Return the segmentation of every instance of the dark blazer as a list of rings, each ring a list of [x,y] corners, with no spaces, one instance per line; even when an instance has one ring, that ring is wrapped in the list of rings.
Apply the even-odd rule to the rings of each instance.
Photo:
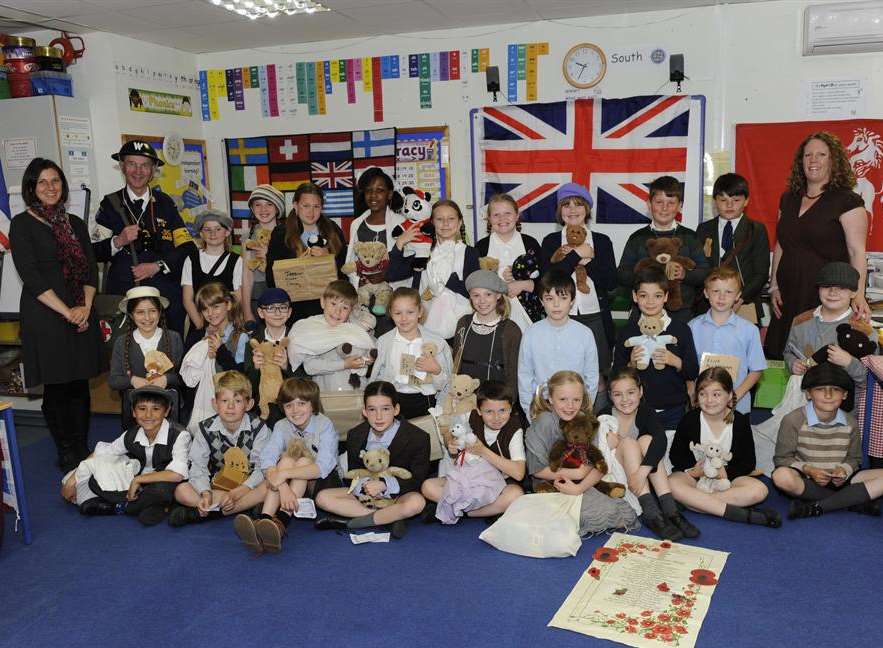
[[[401,495],[419,490],[423,481],[429,476],[430,464],[430,440],[426,432],[406,420],[400,420],[400,426],[389,447],[390,455],[390,465],[409,470],[412,474],[411,479],[398,479]],[[348,431],[346,443],[349,470],[365,468],[359,453],[366,448],[370,427],[366,421]]]
[[[727,477],[732,480],[740,476],[745,476],[754,471],[756,463],[755,450],[752,431],[748,415],[735,411],[733,425],[733,438],[730,450],[733,456],[726,467]],[[700,443],[700,410],[696,408],[684,415],[679,424],[675,434],[669,454],[674,471],[685,471],[694,467],[697,463],[692,452],[689,447],[689,442]]]
[[[389,253],[389,266],[385,274],[387,281],[399,281],[412,278],[412,287],[419,290],[422,271],[411,268],[416,258],[412,255],[407,256],[394,244]],[[446,283],[445,287],[467,298],[469,297],[468,292],[465,287],[465,279],[473,272],[480,269],[478,253],[474,247],[467,245],[465,249],[462,273],[462,279],[456,272],[452,273]]]
[[[758,322],[762,314],[761,305],[762,289],[769,279],[770,265],[770,251],[768,235],[764,225],[743,215],[735,230],[733,247],[723,260],[720,259],[719,223],[720,217],[716,217],[699,225],[696,234],[700,247],[703,251],[710,267],[714,268],[723,265],[729,265],[741,273],[743,284],[742,298],[745,303],[754,303],[758,311]],[[703,312],[708,309],[707,300],[702,300],[703,304],[699,310]]]
[[[586,266],[587,273],[594,283],[597,292],[603,323],[608,344],[612,345],[616,337],[610,309],[610,293],[618,288],[617,269],[612,243],[609,237],[603,234],[592,231],[590,243],[594,249],[595,255]],[[551,258],[561,245],[561,231],[556,231],[545,236],[542,243],[542,262],[544,271],[554,269],[560,270],[569,275],[573,273],[580,260],[579,255],[573,250],[558,263],[552,263]]]

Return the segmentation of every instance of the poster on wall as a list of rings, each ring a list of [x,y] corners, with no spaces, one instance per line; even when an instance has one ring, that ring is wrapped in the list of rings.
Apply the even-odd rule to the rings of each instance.
[[[165,136],[135,135],[127,134],[122,136],[123,143],[135,139],[144,140],[151,144],[166,164],[159,168],[151,186],[158,187],[173,199],[185,223],[191,230],[197,216],[211,204],[211,197],[208,187],[206,145],[204,140],[185,139],[174,133],[170,133]]]
[[[130,111],[147,112],[168,115],[188,117],[192,116],[191,96],[134,88],[129,88],[128,95]]]
[[[747,178],[750,189],[750,203],[746,212],[750,217],[766,224],[771,246],[775,246],[779,199],[786,186],[795,154],[801,142],[811,133],[827,131],[837,136],[843,145],[857,181],[854,191],[862,197],[869,215],[867,251],[883,252],[883,205],[880,198],[883,189],[883,119],[851,119],[836,121],[812,121],[781,123],[736,124],[736,172]]]
[[[451,192],[449,185],[450,177],[450,147],[447,127],[435,128],[421,128],[399,129],[396,147],[396,182],[401,187],[414,187],[430,193],[433,201],[449,196]]]
[[[549,103],[485,107],[472,111],[473,194],[475,232],[480,230],[477,222],[485,217],[487,201],[496,193],[509,193],[518,203],[522,222],[533,224],[529,232],[541,236],[555,229],[556,193],[560,185],[574,181],[588,188],[594,200],[593,218],[599,229],[611,237],[618,255],[631,231],[649,223],[646,204],[649,184],[660,175],[671,175],[684,183],[684,206],[677,219],[692,230],[700,223],[702,211],[705,96],[645,96],[616,99],[582,99]]]
[[[400,168],[406,178],[422,189],[421,180],[437,190],[439,198],[449,196],[449,143],[447,127],[438,127],[403,129],[392,128],[322,133],[234,138],[225,140],[231,213],[234,220],[234,246],[249,234],[251,224],[248,200],[251,191],[259,184],[271,184],[284,194],[287,211],[291,209],[297,187],[306,182],[313,182],[322,189],[324,196],[323,214],[336,220],[348,238],[350,224],[356,214],[356,195],[358,179],[367,168],[378,167],[404,187],[397,177]]]

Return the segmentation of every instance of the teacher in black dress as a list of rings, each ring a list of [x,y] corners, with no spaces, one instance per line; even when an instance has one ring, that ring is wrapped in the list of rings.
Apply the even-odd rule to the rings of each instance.
[[[90,397],[89,379],[100,373],[100,335],[96,315],[91,311],[98,280],[97,267],[86,225],[79,217],[67,213],[65,207],[69,193],[68,184],[61,169],[51,160],[36,157],[26,168],[22,182],[22,197],[28,209],[15,216],[10,224],[10,240],[14,264],[23,284],[20,305],[21,338],[25,382],[30,387],[42,384],[44,388],[42,411],[57,450],[59,465],[65,473],[74,467],[89,454]]]
[[[866,240],[868,229],[868,215],[861,197],[853,191],[856,180],[845,151],[837,137],[825,131],[810,134],[800,145],[795,155],[787,188],[780,199],[777,239],[772,262],[770,292],[773,315],[765,341],[767,357],[781,358],[794,317],[819,305],[818,289],[815,279],[821,267],[830,262],[839,261],[849,263],[860,273],[858,292],[852,304],[854,312],[867,321],[871,314],[864,295],[866,268]]]

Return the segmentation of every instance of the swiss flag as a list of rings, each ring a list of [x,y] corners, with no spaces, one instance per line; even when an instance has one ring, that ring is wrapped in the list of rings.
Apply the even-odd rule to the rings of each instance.
[[[272,137],[268,137],[269,158],[271,162],[281,163],[288,162],[303,162],[309,160],[309,154],[308,137],[305,135],[284,135],[286,136]]]

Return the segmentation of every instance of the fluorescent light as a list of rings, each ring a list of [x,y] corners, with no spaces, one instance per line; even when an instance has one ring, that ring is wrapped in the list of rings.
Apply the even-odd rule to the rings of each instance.
[[[331,11],[330,9],[319,3],[311,0],[209,0],[214,6],[222,6],[226,9],[253,20],[260,18],[272,18],[278,16],[281,12],[287,15],[306,14]]]

